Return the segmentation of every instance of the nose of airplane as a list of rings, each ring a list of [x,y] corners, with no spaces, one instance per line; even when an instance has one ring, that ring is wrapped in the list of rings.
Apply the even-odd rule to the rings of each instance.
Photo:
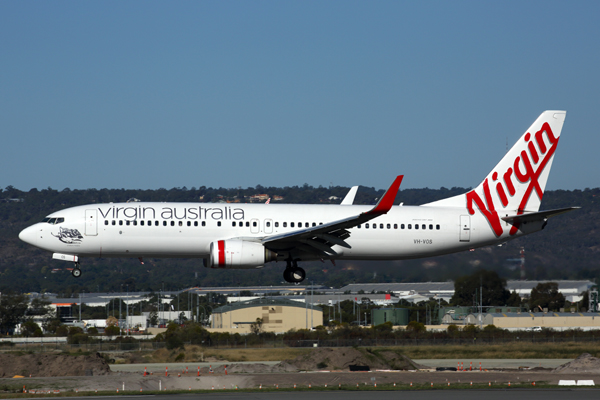
[[[34,225],[29,227],[28,227],[23,230],[19,233],[19,239],[29,244],[34,245],[36,244],[37,240],[39,237],[39,229]]]

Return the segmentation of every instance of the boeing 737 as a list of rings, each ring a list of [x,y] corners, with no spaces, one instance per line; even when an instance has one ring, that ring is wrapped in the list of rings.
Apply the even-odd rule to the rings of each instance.
[[[578,207],[540,211],[541,202],[566,115],[566,111],[544,111],[476,188],[460,195],[418,206],[393,205],[403,177],[398,175],[375,206],[353,205],[355,186],[340,205],[168,203],[116,203],[84,205],[57,211],[19,233],[20,240],[53,253],[53,259],[75,262],[73,277],[81,276],[80,259],[87,257],[119,257],[138,258],[142,263],[144,257],[203,258],[205,267],[232,269],[262,268],[268,262],[285,261],[284,280],[295,283],[303,281],[306,275],[298,262],[315,260],[400,260],[442,255],[505,242],[544,229],[550,217]]]

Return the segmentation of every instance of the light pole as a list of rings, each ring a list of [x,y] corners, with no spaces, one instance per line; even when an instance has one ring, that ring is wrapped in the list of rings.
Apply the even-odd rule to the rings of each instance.
[[[129,285],[127,283],[127,289],[126,306],[126,313],[127,317],[126,323],[127,331],[127,335],[129,335],[129,317],[128,310],[129,312],[128,301],[128,294],[129,288],[128,290]]]

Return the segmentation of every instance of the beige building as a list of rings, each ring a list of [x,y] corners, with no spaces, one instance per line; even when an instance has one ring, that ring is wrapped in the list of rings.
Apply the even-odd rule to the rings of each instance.
[[[212,311],[211,331],[225,331],[233,333],[251,333],[251,324],[255,323],[257,319],[262,319],[262,330],[268,332],[282,333],[294,329],[309,329],[323,324],[323,313],[321,308],[316,306],[310,307],[304,303],[282,299],[259,298],[258,299],[228,304]]]
[[[520,313],[489,313],[483,314],[483,325],[493,325],[499,328],[506,329],[524,329],[540,327],[557,330],[580,329],[585,330],[600,329],[600,313],[587,312],[583,313],[579,312],[572,313],[560,312],[535,313],[525,312]],[[465,324],[480,325],[479,314],[469,314],[465,320]]]

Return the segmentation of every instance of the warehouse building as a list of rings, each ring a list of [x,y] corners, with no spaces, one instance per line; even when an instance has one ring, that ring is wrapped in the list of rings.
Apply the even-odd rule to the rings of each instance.
[[[320,307],[283,299],[261,298],[253,300],[233,303],[214,309],[212,315],[211,331],[219,331],[236,332],[242,334],[251,332],[251,326],[256,323],[258,319],[262,320],[262,330],[268,332],[283,333],[292,329],[309,329],[323,324],[323,313]]]
[[[531,330],[537,328],[547,328],[555,330],[567,330],[572,329],[593,330],[600,329],[600,313],[586,312],[576,312],[572,313],[560,312],[535,313],[525,312],[520,313],[491,313],[483,314],[483,325],[493,325],[499,328],[511,330]],[[466,319],[465,324],[480,325],[479,314],[471,314]]]

